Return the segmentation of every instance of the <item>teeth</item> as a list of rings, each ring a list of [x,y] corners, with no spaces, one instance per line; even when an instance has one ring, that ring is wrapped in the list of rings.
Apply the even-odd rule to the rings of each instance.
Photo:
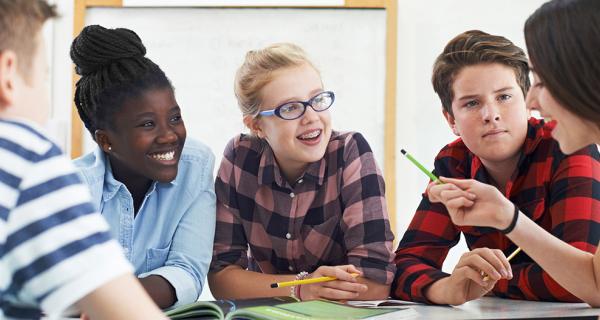
[[[174,157],[175,151],[173,151],[169,152],[160,154],[153,154],[150,156],[154,159],[164,161],[168,161],[173,159]]]
[[[305,134],[300,136],[301,139],[309,139],[316,138],[321,132],[321,130],[316,130],[311,132],[307,134]]]

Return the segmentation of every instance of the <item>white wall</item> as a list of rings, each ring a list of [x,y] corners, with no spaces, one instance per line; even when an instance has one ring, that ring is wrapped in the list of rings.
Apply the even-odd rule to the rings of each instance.
[[[503,35],[524,48],[524,43],[522,31],[525,19],[546,0],[505,0],[501,1],[481,0],[398,0],[398,75],[397,98],[397,150],[404,148],[428,167],[432,167],[434,157],[442,146],[454,139],[441,114],[441,107],[438,99],[431,87],[430,80],[432,64],[435,58],[450,39],[459,33],[471,29],[479,29],[490,33]],[[69,132],[63,127],[68,124],[71,104],[71,67],[67,49],[71,43],[73,6],[71,1],[61,1],[58,6],[64,16],[55,22],[53,27],[52,56],[52,100],[54,108],[54,115],[62,126],[60,134],[66,142]],[[428,179],[398,154],[397,159],[397,237],[401,238],[414,213]],[[451,252],[444,267],[449,273],[467,247],[462,243]],[[224,92],[230,92],[229,88],[225,88]]]

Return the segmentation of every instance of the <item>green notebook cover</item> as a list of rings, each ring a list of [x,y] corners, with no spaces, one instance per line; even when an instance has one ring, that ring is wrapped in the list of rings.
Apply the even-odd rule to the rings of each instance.
[[[227,315],[226,319],[244,319],[285,320],[334,319],[410,319],[417,315],[416,311],[409,307],[380,309],[370,308],[361,308],[323,300],[308,301],[282,304],[271,306],[261,306],[239,309]]]

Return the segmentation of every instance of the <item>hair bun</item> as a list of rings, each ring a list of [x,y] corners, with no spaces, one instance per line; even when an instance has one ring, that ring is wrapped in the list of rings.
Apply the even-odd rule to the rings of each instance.
[[[98,25],[91,25],[84,28],[80,34],[73,41],[70,52],[70,56],[76,66],[76,72],[80,75],[84,76],[95,72],[107,67],[114,63],[124,59],[140,59],[144,57],[146,53],[146,49],[140,38],[134,31],[124,28],[108,29]]]

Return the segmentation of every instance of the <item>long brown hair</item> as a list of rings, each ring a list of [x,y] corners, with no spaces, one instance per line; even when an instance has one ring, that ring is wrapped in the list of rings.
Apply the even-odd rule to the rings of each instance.
[[[526,22],[524,30],[528,53],[535,72],[552,96],[565,108],[580,117],[594,122],[600,126],[600,0],[553,0],[544,4],[531,15]]]

